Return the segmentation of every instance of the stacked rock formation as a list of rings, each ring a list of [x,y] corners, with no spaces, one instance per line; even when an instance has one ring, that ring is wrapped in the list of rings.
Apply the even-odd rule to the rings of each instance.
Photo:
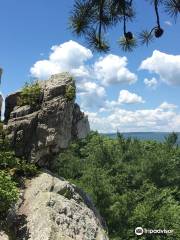
[[[55,154],[59,153],[61,149],[67,148],[69,142],[73,139],[78,139],[86,137],[90,130],[88,119],[80,110],[79,106],[75,102],[75,97],[69,100],[66,95],[69,86],[74,86],[74,82],[72,78],[69,74],[66,73],[62,74],[53,75],[48,81],[38,81],[41,88],[41,93],[39,97],[39,105],[32,107],[28,105],[22,106],[18,106],[18,99],[21,93],[20,91],[12,94],[7,97],[5,103],[5,121],[9,139],[18,157],[22,157],[23,156],[31,162],[35,162],[42,166],[48,165]]]

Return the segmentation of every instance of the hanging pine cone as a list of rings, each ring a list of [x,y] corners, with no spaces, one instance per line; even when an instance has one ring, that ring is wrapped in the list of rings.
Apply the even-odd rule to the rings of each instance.
[[[125,34],[125,38],[128,40],[132,40],[133,39],[133,35],[132,32],[126,32]]]
[[[162,36],[164,32],[164,30],[162,28],[158,27],[156,28],[154,34],[155,32],[155,37],[158,38]]]

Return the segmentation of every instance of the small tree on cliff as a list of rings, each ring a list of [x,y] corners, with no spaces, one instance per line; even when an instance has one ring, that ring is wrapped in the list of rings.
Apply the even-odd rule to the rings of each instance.
[[[104,36],[108,29],[121,23],[122,25],[123,33],[122,37],[118,41],[122,49],[126,51],[132,51],[134,47],[136,47],[139,39],[140,44],[144,44],[148,45],[154,38],[159,38],[163,35],[164,31],[161,26],[159,10],[161,8],[171,17],[172,17],[176,20],[180,11],[180,0],[145,0],[153,5],[154,12],[156,23],[151,29],[142,31],[137,38],[134,35],[128,28],[127,24],[131,21],[134,21],[135,15],[135,0],[75,0],[74,6],[70,18],[70,25],[73,32],[79,36],[83,35],[86,39],[91,48],[96,50],[105,52],[109,50],[110,46]]]

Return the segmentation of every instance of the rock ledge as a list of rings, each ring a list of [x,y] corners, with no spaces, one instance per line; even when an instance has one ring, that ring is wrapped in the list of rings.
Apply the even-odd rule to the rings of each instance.
[[[102,218],[100,216],[88,196],[74,185],[62,179],[56,177],[47,172],[41,174],[37,177],[27,182],[25,191],[23,192],[21,200],[16,208],[15,213],[16,219],[9,221],[17,228],[14,231],[16,236],[16,240],[28,239],[31,240],[100,240],[108,240]]]

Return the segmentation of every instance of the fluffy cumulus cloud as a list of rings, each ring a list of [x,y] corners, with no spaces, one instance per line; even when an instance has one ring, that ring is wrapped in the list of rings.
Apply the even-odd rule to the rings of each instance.
[[[39,79],[47,79],[50,75],[62,72],[68,71],[76,78],[77,94],[77,99],[82,108],[88,115],[91,126],[92,129],[101,132],[116,132],[117,130],[125,132],[134,131],[180,131],[180,114],[176,105],[166,102],[164,102],[159,106],[153,109],[146,109],[145,105],[141,105],[143,109],[136,109],[131,106],[126,109],[124,108],[128,105],[133,104],[145,103],[144,99],[135,92],[131,92],[125,89],[121,90],[115,100],[109,100],[107,93],[111,92],[111,88],[115,88],[118,84],[126,83],[128,85],[137,82],[137,75],[128,69],[128,61],[126,57],[119,56],[111,54],[106,55],[97,59],[89,49],[73,41],[69,41],[60,45],[51,47],[51,52],[48,58],[35,63],[30,70],[31,75]],[[160,80],[166,83],[180,85],[180,55],[169,55],[156,50],[153,52],[152,56],[144,60],[141,64],[140,69],[144,69],[159,75]],[[149,87],[154,88],[157,86],[158,82],[156,78],[148,79],[146,78],[143,83]]]
[[[98,113],[94,113],[88,112],[90,122],[93,129],[102,132],[108,133],[109,132],[115,132],[118,130],[122,132],[141,131],[180,131],[180,115],[174,110],[174,106],[172,105],[165,109],[160,106],[154,109],[128,110],[120,108],[115,108],[105,117]]]
[[[142,99],[142,97],[134,93],[132,93],[127,90],[121,90],[119,96],[118,102],[121,103],[131,104],[138,103],[142,103],[146,102]]]
[[[133,83],[137,81],[137,77],[134,73],[130,72],[127,66],[127,57],[122,57],[115,55],[109,54],[104,57],[100,57],[97,61],[95,59],[93,64],[88,64],[87,61],[93,57],[92,51],[74,41],[70,40],[70,41],[64,43],[57,46],[54,46],[51,48],[51,52],[48,59],[37,61],[30,70],[31,74],[35,77],[41,79],[47,79],[50,75],[58,73],[67,71],[71,73],[75,76],[79,78],[86,78],[93,80],[98,79],[101,84],[106,85],[117,83]]]
[[[178,108],[177,105],[169,103],[165,101],[165,102],[162,103],[159,107],[162,109],[168,110],[172,110]]]
[[[116,55],[110,54],[104,57],[100,57],[98,61],[94,64],[94,71],[97,78],[98,79],[100,80],[102,84],[107,86],[107,85],[119,83],[129,83],[129,84],[133,83],[137,81],[137,77],[134,73],[130,72],[128,68],[127,67],[127,58],[118,56]]]
[[[82,107],[88,109],[92,107],[102,107],[105,102],[106,91],[105,89],[109,84],[120,83],[127,83],[129,84],[134,82],[137,80],[137,76],[133,73],[128,70],[127,65],[127,59],[128,58],[110,54],[95,60],[91,50],[81,45],[76,42],[72,40],[51,48],[51,52],[48,59],[38,61],[34,64],[30,70],[32,76],[39,79],[45,79],[49,78],[53,74],[55,74],[68,71],[76,78],[77,82],[76,81],[78,95]],[[92,59],[91,64],[87,61]]]
[[[88,82],[85,81],[78,83],[77,88],[78,86],[78,95],[80,99],[82,109],[88,109],[94,107],[99,108],[103,106],[104,104],[105,99],[106,95],[106,91],[105,91],[104,87],[98,85],[97,83],[93,82]]]
[[[157,87],[158,81],[157,82],[156,78],[153,77],[152,79],[145,78],[144,80],[144,84],[148,87],[154,89]]]
[[[141,63],[140,68],[141,69],[147,70],[153,73],[155,73],[159,75],[161,80],[166,83],[169,84],[176,85],[180,85],[180,55],[171,55],[155,50],[152,55],[152,56],[146,59]]]
[[[39,79],[46,79],[53,74],[69,71],[76,79],[78,81],[76,82],[78,95],[80,99],[81,105],[82,107],[87,109],[91,106],[92,107],[96,105],[96,107],[101,106],[105,96],[106,95],[104,87],[99,85],[99,84],[94,82],[94,79],[91,66],[85,63],[93,57],[92,51],[88,49],[74,41],[68,41],[58,46],[54,46],[51,48],[51,52],[48,60],[37,61],[34,65],[30,70],[31,74],[35,77]]]
[[[49,77],[50,75],[58,73],[67,71],[72,72],[75,74],[73,75],[82,76],[86,76],[88,71],[84,66],[84,63],[88,60],[93,57],[92,52],[88,49],[79,44],[78,43],[71,40],[60,45],[51,47],[51,52],[48,60],[45,60],[37,61],[34,65],[30,70],[31,74],[35,77],[39,78],[40,79],[45,79]]]
[[[142,97],[138,95],[127,90],[122,90],[119,92],[119,96],[117,100],[110,101],[108,100],[104,101],[99,110],[100,113],[105,112],[110,112],[114,110],[112,109],[116,109],[121,106],[127,104],[129,105],[141,103],[145,103],[145,102]]]

